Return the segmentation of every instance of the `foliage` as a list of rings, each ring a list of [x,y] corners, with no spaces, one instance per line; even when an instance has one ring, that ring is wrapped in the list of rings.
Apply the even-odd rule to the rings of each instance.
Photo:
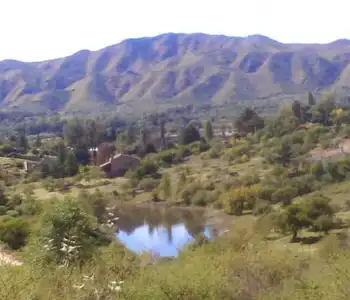
[[[212,124],[209,120],[205,121],[203,126],[204,128],[204,135],[207,142],[209,142],[213,139],[214,135]]]
[[[17,218],[10,217],[10,218],[4,220],[0,220],[0,240],[8,245],[11,249],[16,250],[24,246],[28,237],[29,233],[28,227],[29,225],[25,220]]]
[[[170,177],[168,174],[164,174],[161,179],[159,187],[163,194],[165,199],[171,198],[172,194],[171,184]]]
[[[190,123],[181,130],[179,138],[179,144],[183,145],[187,145],[200,140],[200,136],[199,132],[195,126],[191,121]]]
[[[334,213],[331,206],[329,204],[330,200],[321,194],[314,194],[307,197],[299,203],[290,205],[286,209],[277,219],[276,225],[284,232],[293,232],[292,241],[296,241],[298,233],[301,229],[313,227],[314,228],[323,230],[328,231],[332,226],[329,218],[333,216]]]
[[[44,245],[42,245],[47,251],[45,256],[46,262],[54,262],[59,264],[63,263],[66,264],[79,262],[80,263],[86,262],[90,258],[91,258],[97,246],[103,241],[99,232],[95,229],[94,220],[81,209],[76,201],[69,199],[65,199],[65,200],[58,202],[53,208],[52,212],[48,212],[44,215],[42,227],[41,238]]]
[[[239,133],[240,132],[241,132],[245,134],[249,133],[254,132],[264,127],[264,120],[260,117],[258,115],[253,109],[248,108],[247,107],[237,119],[235,122],[235,127]]]

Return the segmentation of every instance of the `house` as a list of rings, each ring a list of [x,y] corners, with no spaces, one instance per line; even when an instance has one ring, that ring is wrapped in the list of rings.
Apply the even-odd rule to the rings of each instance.
[[[122,176],[131,168],[139,165],[140,163],[140,159],[136,157],[128,155],[122,154],[117,154],[109,159],[108,161],[100,165],[100,169],[109,177],[117,177]]]
[[[23,164],[24,170],[24,171],[29,172],[33,170],[38,166],[40,165],[40,162],[36,161],[30,161],[26,160],[26,162],[25,160]]]
[[[41,167],[41,165],[45,163],[50,164],[55,161],[56,157],[54,156],[46,156],[38,160],[27,160],[23,162],[23,167],[25,172],[31,172],[37,170]]]

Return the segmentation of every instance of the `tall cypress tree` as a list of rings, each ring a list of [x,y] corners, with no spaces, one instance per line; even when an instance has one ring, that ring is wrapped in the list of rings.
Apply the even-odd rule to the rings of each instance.
[[[212,140],[214,135],[212,126],[211,122],[207,120],[207,121],[204,122],[204,132],[206,141],[209,142]]]

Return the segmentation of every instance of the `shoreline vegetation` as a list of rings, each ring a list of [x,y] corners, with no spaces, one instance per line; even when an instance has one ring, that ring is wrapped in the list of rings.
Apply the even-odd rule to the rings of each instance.
[[[86,119],[72,118],[52,133],[50,139],[44,141],[42,131],[34,135],[27,134],[28,130],[11,131],[0,140],[0,178],[3,182],[0,187],[0,243],[24,264],[19,266],[0,265],[1,300],[55,299],[134,299],[237,300],[256,299],[268,300],[323,299],[349,299],[348,276],[350,269],[350,238],[348,234],[350,223],[350,141],[350,108],[339,104],[335,95],[327,94],[317,99],[310,93],[303,103],[295,101],[290,105],[281,105],[279,115],[262,118],[253,108],[247,108],[235,119],[212,118],[198,121],[195,115],[186,114],[181,124],[166,115],[148,115],[132,124],[116,120]],[[127,215],[134,222],[138,221],[137,208],[147,207],[161,210],[199,210],[210,225],[225,226],[225,233],[212,241],[199,235],[179,253],[177,259],[160,258],[156,253],[134,254],[115,239],[119,207],[133,208],[135,213]],[[103,163],[117,152],[140,157],[140,164],[128,169],[122,177],[110,178],[92,161],[90,147],[98,149],[96,160]],[[29,170],[24,170],[24,160],[15,155],[36,156],[41,162]],[[42,129],[37,119],[26,127]],[[63,120],[53,119],[51,129]],[[178,140],[167,139],[168,132]],[[154,220],[154,227],[164,220]]]

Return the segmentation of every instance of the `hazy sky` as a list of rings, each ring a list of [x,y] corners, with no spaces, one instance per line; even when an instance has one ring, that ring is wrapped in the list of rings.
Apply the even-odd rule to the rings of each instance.
[[[262,34],[283,42],[328,42],[340,38],[350,38],[349,12],[350,0],[212,0],[92,0],[0,0],[0,59],[10,58],[28,61],[42,60],[68,55],[82,49],[95,50],[116,43],[125,38],[145,36],[150,36],[166,32],[199,32],[237,36],[244,36],[252,34]]]

